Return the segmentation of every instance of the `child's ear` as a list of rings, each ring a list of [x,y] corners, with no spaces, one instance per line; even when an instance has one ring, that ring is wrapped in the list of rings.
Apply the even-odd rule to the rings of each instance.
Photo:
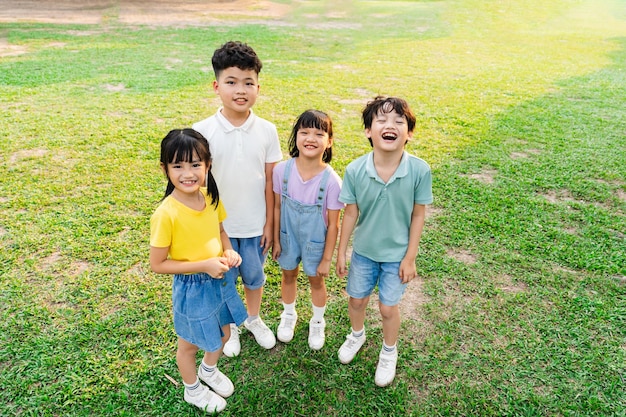
[[[332,147],[334,141],[332,137],[329,137],[327,149]]]
[[[411,131],[409,131],[407,137],[407,141],[406,139],[405,144],[409,142],[409,140],[412,140],[413,138],[413,132]]]
[[[160,167],[163,173],[167,176],[167,169],[165,164],[164,163],[160,163]]]

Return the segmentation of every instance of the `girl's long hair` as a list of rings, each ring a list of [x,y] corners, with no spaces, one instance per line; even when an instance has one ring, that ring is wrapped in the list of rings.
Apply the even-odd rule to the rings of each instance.
[[[327,133],[328,133],[329,139],[333,139],[333,128],[331,118],[324,112],[317,110],[307,110],[299,116],[294,124],[288,142],[289,153],[291,157],[299,157],[299,151],[297,147],[297,131],[303,128],[312,128],[319,129]],[[328,163],[332,160],[332,146],[325,150],[322,158],[323,162]]]
[[[167,173],[167,164],[185,162],[192,162],[195,154],[209,167],[212,160],[208,142],[199,132],[189,128],[184,129],[175,129],[170,131],[161,142],[160,162],[164,165],[168,182],[163,199],[170,195],[175,188]],[[219,194],[216,182],[209,168],[207,175],[205,179],[205,184],[207,188],[207,194],[211,199],[211,204],[216,208],[219,202]]]

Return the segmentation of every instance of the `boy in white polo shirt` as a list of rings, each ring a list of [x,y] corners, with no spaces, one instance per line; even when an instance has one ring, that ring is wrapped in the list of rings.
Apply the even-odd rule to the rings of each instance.
[[[263,65],[254,50],[245,43],[229,41],[213,52],[212,63],[215,74],[213,88],[223,104],[214,115],[191,126],[208,140],[213,158],[212,171],[228,216],[223,223],[234,250],[242,256],[242,264],[237,268],[231,268],[223,278],[236,281],[239,275],[242,279],[248,316],[244,325],[254,336],[258,344],[267,349],[273,348],[276,343],[275,336],[259,316],[265,276],[264,265],[267,254],[273,243],[273,217],[274,195],[272,187],[272,172],[274,165],[283,158],[275,125],[255,115],[252,110],[259,93],[258,75]],[[232,325],[230,338],[224,347],[224,354],[233,357],[240,353],[239,329]]]
[[[406,152],[404,147],[413,134],[416,118],[404,99],[378,96],[367,104],[362,114],[365,133],[374,150],[352,162],[346,168],[339,200],[346,204],[341,230],[336,266],[338,277],[348,276],[346,289],[349,296],[348,310],[352,329],[337,353],[342,364],[351,362],[366,340],[364,323],[366,309],[371,293],[378,284],[379,291],[379,309],[382,317],[383,331],[383,341],[375,376],[375,383],[379,386],[389,386],[395,377],[398,352],[396,345],[401,321],[398,305],[408,283],[416,277],[416,259],[425,218],[425,205],[432,203],[432,183],[430,167],[425,161]],[[346,254],[349,240],[354,230],[353,251],[349,271],[346,265]]]

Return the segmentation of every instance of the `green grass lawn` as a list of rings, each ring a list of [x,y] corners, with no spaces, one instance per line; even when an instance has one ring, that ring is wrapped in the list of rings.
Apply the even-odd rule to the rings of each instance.
[[[148,264],[149,219],[166,186],[158,165],[159,142],[170,129],[187,126],[214,113],[220,104],[212,90],[211,54],[223,42],[236,38],[254,46],[264,63],[255,113],[276,123],[284,149],[294,117],[311,106],[328,112],[334,120],[336,137],[333,165],[340,175],[349,161],[371,150],[360,125],[360,109],[377,93],[406,97],[418,116],[415,138],[406,148],[429,162],[433,169],[435,202],[430,208],[418,263],[419,280],[413,281],[404,299],[398,373],[393,386],[383,389],[374,386],[374,372],[382,336],[379,314],[372,302],[367,321],[368,342],[352,364],[342,366],[335,355],[349,328],[343,280],[332,274],[328,281],[327,342],[320,352],[312,352],[307,343],[310,299],[305,279],[299,289],[300,322],[293,342],[265,352],[242,330],[242,355],[218,363],[237,388],[223,416],[626,416],[626,4],[623,0],[451,1],[293,1],[292,11],[280,21],[233,22],[203,27],[147,27],[117,23],[113,15],[101,25],[0,23],[0,40],[23,49],[24,54],[0,58],[0,416],[203,415],[183,401],[175,364],[176,339],[171,321],[170,276],[152,274]],[[281,314],[279,267],[270,261],[262,314],[274,330]]]

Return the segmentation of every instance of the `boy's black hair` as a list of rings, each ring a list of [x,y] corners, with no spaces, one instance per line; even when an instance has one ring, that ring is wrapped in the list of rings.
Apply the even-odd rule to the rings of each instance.
[[[212,64],[216,79],[217,79],[225,68],[236,67],[242,70],[254,70],[258,76],[262,68],[262,64],[259,58],[253,49],[246,44],[238,41],[229,41],[216,50],[215,51],[212,58]]]
[[[397,97],[377,96],[372,101],[368,102],[362,112],[363,125],[365,129],[370,129],[374,118],[379,112],[386,113],[393,111],[406,118],[407,122],[408,131],[413,133],[416,123],[416,119],[415,115],[405,100]],[[369,137],[370,144],[372,145],[372,141]]]
[[[295,122],[290,135],[288,142],[289,153],[291,157],[299,157],[299,151],[297,147],[297,133],[299,129],[306,128],[313,128],[321,130],[328,133],[329,139],[333,139],[333,127],[331,117],[322,111],[309,109],[302,113]],[[328,163],[332,160],[332,146],[326,149],[322,158],[323,162]]]
[[[160,161],[164,168],[168,181],[164,197],[165,198],[171,194],[175,188],[167,173],[167,164],[185,162],[191,162],[196,154],[208,167],[210,165],[212,158],[207,140],[198,132],[190,128],[176,129],[170,131],[161,142],[161,146]],[[211,204],[217,207],[219,200],[219,195],[217,185],[209,167],[205,184],[207,188],[207,194],[211,199]]]

